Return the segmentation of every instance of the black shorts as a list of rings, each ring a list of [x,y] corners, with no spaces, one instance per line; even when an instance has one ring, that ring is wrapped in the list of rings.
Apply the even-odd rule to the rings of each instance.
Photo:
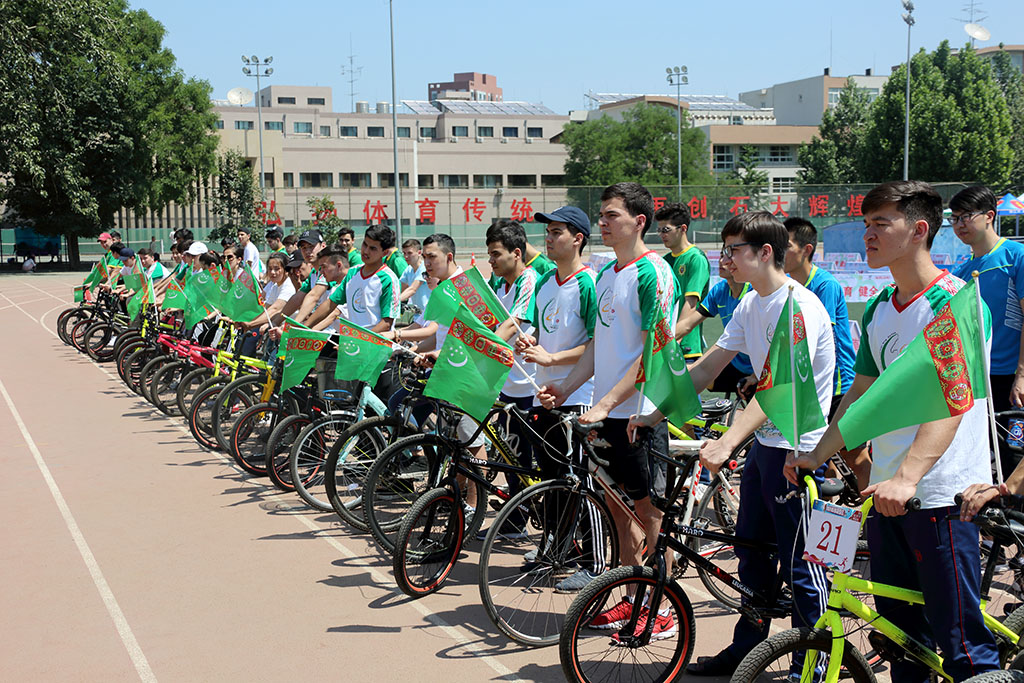
[[[839,394],[832,397],[828,415],[827,416],[829,424],[831,423],[836,412],[845,395],[846,394]]]
[[[652,448],[663,454],[668,454],[668,435],[667,424],[663,421],[653,428],[637,430],[635,441],[630,444],[626,430],[628,419],[618,418],[605,418],[603,427],[597,431],[598,435],[610,444],[609,448],[595,448],[596,455],[609,462],[608,473],[631,499],[638,500],[648,497],[652,494],[665,495],[666,473],[666,463],[650,454]]]
[[[730,394],[738,394],[738,384],[749,376],[744,374],[730,362],[716,378],[709,388],[710,392]],[[745,397],[748,401],[750,397]]]

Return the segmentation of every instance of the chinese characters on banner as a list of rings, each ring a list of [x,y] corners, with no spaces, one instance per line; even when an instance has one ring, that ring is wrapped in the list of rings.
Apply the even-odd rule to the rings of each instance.
[[[424,197],[425,199],[414,201],[418,208],[418,220],[422,223],[427,223],[436,224],[436,206],[440,202]]]
[[[273,226],[280,226],[284,223],[276,210],[276,201],[272,199],[268,210],[266,201],[260,202],[260,206],[257,210],[257,215],[263,224],[268,227]]]
[[[512,219],[521,222],[532,222],[534,217],[534,211],[531,202],[525,197],[520,200],[514,199],[511,205],[511,214]]]
[[[466,224],[470,222],[470,214],[474,217],[477,222],[481,222],[487,205],[477,197],[474,197],[466,200],[462,207],[464,212]]]
[[[371,205],[370,200],[367,200],[364,207],[363,212],[367,223],[371,224],[375,223],[382,224],[389,219],[385,211],[387,204],[382,204],[380,200]]]

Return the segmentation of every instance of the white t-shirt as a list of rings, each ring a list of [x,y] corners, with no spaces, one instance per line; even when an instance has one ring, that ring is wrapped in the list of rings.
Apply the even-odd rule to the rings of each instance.
[[[266,284],[263,291],[266,306],[268,307],[278,299],[283,297],[287,301],[295,292],[294,286],[290,278],[285,277],[283,284],[279,285],[271,281]]]
[[[341,284],[331,293],[330,300],[337,304],[347,304],[351,322],[366,328],[371,328],[385,318],[397,319],[399,315],[399,285],[397,277],[386,265],[382,264],[376,271],[364,277],[363,273],[364,267],[352,267]]]
[[[644,332],[651,330],[663,315],[674,329],[676,316],[674,276],[665,260],[650,250],[636,259],[620,268],[616,260],[609,263],[599,272],[596,283],[596,321],[594,335],[594,373],[593,402],[599,401],[609,393],[617,383],[630,373],[633,365],[643,352]],[[647,414],[655,409],[654,403],[645,397],[639,403],[634,393],[608,413],[611,418],[627,419],[633,414]]]
[[[584,267],[563,281],[559,281],[557,269],[553,269],[540,278],[536,291],[532,320],[538,344],[549,352],[558,352],[574,348],[586,343],[593,337],[596,318],[595,272]],[[571,372],[573,365],[556,365],[548,367],[537,365],[535,379],[539,386],[561,383]],[[567,406],[591,406],[593,399],[593,378],[590,378],[563,403]],[[539,406],[539,400],[535,398],[534,405]]]
[[[538,280],[537,271],[527,266],[510,287],[503,279],[497,293],[500,300],[511,316],[520,320],[520,326],[525,334],[533,334],[533,326],[526,322],[531,320],[535,289]],[[525,362],[520,354],[515,354],[517,365],[513,365],[501,393],[511,397],[530,397],[536,393],[531,380],[536,374],[536,364]],[[508,342],[514,348],[515,342],[519,335],[516,331]]]
[[[248,262],[254,273],[259,276],[263,273],[264,267],[260,257],[260,253],[255,244],[250,241],[244,248],[243,255],[243,260]]]
[[[817,396],[824,416],[828,417],[833,391],[832,383],[835,361],[835,350],[830,316],[818,297],[798,283],[787,281],[772,293],[762,297],[755,290],[741,299],[717,344],[721,348],[748,354],[755,372],[759,374],[764,367],[776,325],[788,300],[789,285],[793,285],[793,296],[803,315]],[[756,432],[756,438],[763,446],[792,449],[791,445],[769,419]],[[800,451],[810,451],[815,447],[825,431],[824,427],[809,433],[800,435]]]
[[[903,307],[896,306],[894,285],[889,285],[867,304],[863,318],[861,343],[855,365],[856,374],[877,377],[903,353],[908,345],[939,312],[963,285],[963,281],[944,271],[942,275]],[[915,496],[921,499],[923,508],[934,508],[953,505],[955,495],[973,483],[992,483],[986,401],[978,400],[963,417],[951,444],[918,484]],[[873,452],[870,483],[875,484],[892,478],[904,460],[917,434],[919,426],[909,426],[872,439]],[[991,341],[990,337],[986,343],[986,354],[990,353]]]

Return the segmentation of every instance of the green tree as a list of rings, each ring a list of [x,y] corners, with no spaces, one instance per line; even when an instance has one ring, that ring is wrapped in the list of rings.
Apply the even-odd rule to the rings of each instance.
[[[144,11],[130,10],[124,0],[27,0],[0,3],[0,167],[0,203],[4,204],[4,225],[28,225],[46,235],[67,235],[72,263],[78,263],[77,237],[113,227],[115,213],[123,207],[138,210],[163,208],[169,200],[185,202],[193,198],[196,180],[214,169],[216,142],[208,83],[186,79],[176,67],[172,52],[161,47],[165,29]]]
[[[214,182],[212,207],[215,214],[220,217],[221,223],[209,232],[209,241],[218,242],[225,237],[235,239],[238,227],[248,227],[252,230],[251,239],[259,245],[263,242],[264,228],[257,216],[257,211],[259,192],[254,171],[250,163],[236,150],[229,149],[218,158],[218,172]]]
[[[988,63],[978,58],[976,52],[968,46],[953,55],[946,40],[932,53],[920,52],[911,59],[911,107],[909,176],[935,182],[967,180],[984,182],[997,187],[1005,185],[1011,169],[1013,153],[1010,147],[1010,119],[1006,104]],[[858,160],[859,179],[868,183],[902,178],[906,64],[894,71],[871,110],[871,116]]]
[[[750,198],[749,206],[751,210],[763,207],[759,197],[768,190],[769,173],[760,169],[761,158],[757,145],[742,145],[739,150],[739,154],[732,169],[720,179],[720,184],[736,187],[739,193]]]
[[[335,202],[328,195],[321,196],[315,196],[308,198],[306,202],[313,216],[313,224],[318,227],[323,235],[325,243],[333,244],[337,241],[339,230],[347,225],[344,220],[338,217]]]
[[[867,95],[850,77],[840,93],[839,100],[835,108],[824,112],[817,136],[808,144],[801,145],[798,151],[798,160],[803,169],[798,172],[798,180],[805,185],[844,184],[858,181],[856,162],[863,143],[865,128],[869,118],[870,105]]]
[[[994,55],[991,61],[994,74],[1006,101],[1011,124],[1010,146],[1014,154],[1009,180],[1009,184],[1019,192],[1024,190],[1024,76],[1019,68],[1015,67],[1010,56],[1001,43],[999,52]]]

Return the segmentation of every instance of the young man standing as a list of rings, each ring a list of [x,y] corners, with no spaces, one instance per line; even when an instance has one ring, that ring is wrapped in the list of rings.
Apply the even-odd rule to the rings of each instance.
[[[326,246],[321,232],[315,228],[302,232],[298,240],[298,251],[306,263],[310,265],[310,270],[296,292],[284,307],[282,311],[283,315],[291,317],[301,324],[323,300],[330,288],[337,284],[321,277],[314,267],[318,255]]]
[[[651,492],[664,494],[665,468],[649,454],[649,445],[666,453],[668,448],[667,426],[660,420],[653,430],[645,429],[631,439],[626,430],[630,416],[637,412],[650,413],[655,408],[649,399],[638,397],[635,382],[646,337],[661,320],[674,327],[676,304],[674,278],[666,262],[645,246],[643,238],[653,221],[653,199],[648,189],[636,183],[619,183],[608,187],[602,192],[599,224],[603,243],[615,251],[616,260],[606,265],[595,280],[596,318],[594,336],[565,380],[544,385],[538,397],[545,408],[562,405],[593,377],[593,406],[579,418],[581,423],[604,422],[597,434],[611,445],[599,451],[611,464],[607,471],[634,501],[636,513],[643,522],[648,547],[654,547],[663,515],[651,502]],[[619,531],[621,564],[642,565],[642,539],[629,518],[615,506],[610,509]],[[621,627],[630,616],[631,602],[623,600],[592,620],[593,627],[611,629]],[[670,616],[657,615],[654,635],[666,634],[676,628]]]
[[[873,580],[923,592],[926,604],[918,607],[876,596],[878,612],[925,645],[938,645],[943,655],[945,672],[957,682],[1000,666],[993,634],[985,627],[980,606],[980,559],[978,526],[949,517],[958,513],[953,496],[975,482],[992,482],[987,445],[988,439],[985,401],[978,401],[967,413],[890,432],[872,440],[873,452],[870,485],[863,493],[874,496],[874,510],[866,522]],[[856,375],[824,437],[811,453],[788,460],[786,476],[795,481],[795,467],[816,467],[844,445],[837,420],[903,352],[910,343],[965,283],[934,265],[929,250],[942,221],[942,198],[930,185],[919,181],[894,181],[877,186],[864,197],[863,205],[867,264],[872,268],[888,268],[895,281],[867,303],[862,325],[862,339],[855,365]],[[928,681],[928,669],[908,661],[892,664],[893,681]],[[921,502],[921,510],[906,511],[906,502],[915,495]]]
[[[353,266],[362,265],[360,250],[355,247],[355,234],[353,229],[348,227],[342,227],[339,231],[338,235],[337,246],[348,254],[349,263]]]
[[[664,246],[670,250],[664,257],[675,277],[679,303],[678,318],[683,319],[694,311],[708,293],[710,277],[710,265],[705,253],[688,240],[688,229],[691,218],[689,208],[683,203],[668,203],[655,213],[659,235]],[[686,359],[691,362],[700,357],[704,350],[704,340],[702,334],[702,325],[698,324],[679,340]]]
[[[268,230],[265,235],[270,253],[287,253],[285,248],[282,243],[283,234],[281,230],[275,227]]]
[[[430,290],[426,283],[426,274],[423,260],[421,243],[415,239],[407,239],[402,246],[403,255],[407,263],[408,267],[399,279],[402,286],[400,301],[407,301],[418,308],[422,313],[430,296]]]
[[[827,413],[831,398],[835,356],[830,320],[821,302],[803,286],[786,277],[783,266],[789,236],[781,221],[767,212],[759,211],[736,215],[724,225],[721,262],[737,282],[749,282],[755,292],[741,299],[721,337],[689,370],[698,392],[709,385],[739,352],[747,353],[755,370],[763,368],[779,318],[788,303],[790,288],[802,314],[809,348],[812,375],[822,413]],[[756,436],[746,461],[740,485],[742,501],[736,524],[736,535],[775,542],[781,550],[776,557],[736,547],[739,580],[757,592],[771,591],[780,575],[791,584],[794,601],[793,627],[815,622],[827,603],[827,582],[823,568],[802,561],[801,502],[798,498],[785,498],[791,488],[783,473],[786,456],[793,447],[762,411],[755,395],[722,438],[705,442],[700,461],[715,473],[752,432]],[[732,673],[745,655],[769,635],[770,619],[759,628],[742,616],[734,628],[732,643],[713,657],[703,657],[688,666],[687,673],[696,676],[724,676]],[[824,432],[822,428],[800,436],[799,450],[813,449]],[[641,426],[661,418],[657,413],[635,420]]]
[[[242,260],[248,263],[253,272],[257,277],[262,276],[265,270],[259,251],[255,244],[251,240],[251,229],[244,226],[237,229],[238,245],[243,251]]]

